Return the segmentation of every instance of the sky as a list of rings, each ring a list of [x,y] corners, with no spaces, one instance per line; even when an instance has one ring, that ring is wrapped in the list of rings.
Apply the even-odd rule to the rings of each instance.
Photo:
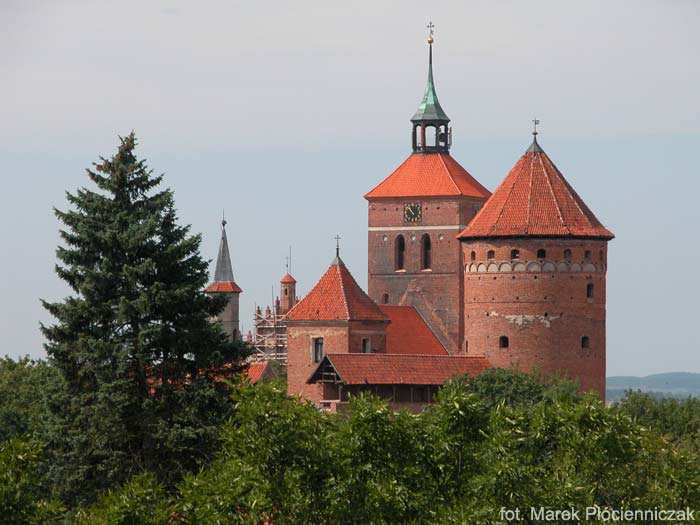
[[[52,208],[67,209],[65,193],[90,184],[84,169],[115,152],[120,137],[134,130],[140,140],[137,152],[174,192],[180,220],[202,235],[202,255],[213,260],[218,246],[221,214],[225,210],[235,278],[241,288],[241,324],[244,332],[252,327],[253,307],[272,303],[289,249],[300,296],[308,292],[334,258],[335,235],[340,235],[342,257],[363,288],[367,282],[367,204],[362,196],[395,169],[410,152],[410,119],[422,97],[427,71],[427,22],[435,23],[434,65],[437,94],[453,125],[452,155],[487,188],[494,190],[530,143],[531,119],[541,119],[539,143],[602,222],[617,235],[609,247],[607,341],[607,375],[641,375],[673,371],[700,372],[699,314],[700,278],[693,265],[699,260],[700,174],[695,158],[700,150],[700,3],[695,1],[422,1],[284,2],[3,0],[0,4],[0,274],[0,355],[45,357],[39,324],[52,322],[39,300],[58,301],[70,293],[54,272],[60,227]]]

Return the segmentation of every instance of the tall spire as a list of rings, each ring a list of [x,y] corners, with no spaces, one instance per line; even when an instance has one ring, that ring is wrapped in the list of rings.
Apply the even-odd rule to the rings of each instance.
[[[216,262],[214,278],[214,282],[234,282],[233,272],[225,228],[227,223],[224,217],[221,223],[222,228],[221,233],[221,238]]]
[[[414,152],[425,153],[448,153],[451,140],[451,131],[448,127],[450,120],[442,108],[437,97],[433,75],[433,30],[434,26],[431,21],[428,27],[430,34],[427,40],[429,45],[429,65],[427,82],[423,98],[416,112],[411,119],[413,126],[412,143]]]
[[[433,50],[432,46],[434,41],[433,34],[433,26],[431,21],[428,27],[430,30],[430,36],[428,37],[429,51],[429,64],[428,77],[425,92],[422,100],[415,114],[411,119],[412,122],[429,121],[444,121],[449,122],[450,120],[442,108],[437,97],[433,75]]]

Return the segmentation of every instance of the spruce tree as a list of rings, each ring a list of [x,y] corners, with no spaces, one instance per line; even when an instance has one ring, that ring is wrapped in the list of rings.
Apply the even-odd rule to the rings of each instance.
[[[203,290],[207,282],[207,263],[199,254],[201,236],[189,234],[189,226],[178,226],[172,191],[158,190],[164,175],[156,176],[134,153],[136,139],[133,133],[122,139],[116,155],[109,159],[102,158],[86,171],[97,190],[82,188],[66,197],[73,209],[54,212],[65,227],[59,232],[64,244],[57,249],[57,272],[74,293],[59,303],[42,302],[58,322],[41,328],[48,341],[45,347],[52,363],[60,369],[67,385],[54,404],[57,417],[52,434],[54,455],[51,477],[59,494],[70,504],[89,502],[99,492],[144,470],[154,472],[167,487],[208,461],[217,444],[218,427],[233,411],[225,382],[218,381],[223,366],[235,373],[247,350],[244,343],[228,341],[220,326],[209,321],[225,307],[225,298],[208,296]]]

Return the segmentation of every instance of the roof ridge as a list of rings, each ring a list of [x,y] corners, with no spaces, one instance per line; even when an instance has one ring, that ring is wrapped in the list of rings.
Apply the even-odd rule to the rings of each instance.
[[[492,222],[495,224],[499,222],[506,208],[506,204],[508,200],[509,200],[517,181],[517,177],[514,177],[512,183],[508,192],[499,211],[496,220]],[[505,184],[506,178],[493,193],[492,195],[497,193],[499,190],[501,185]],[[488,199],[486,203],[488,205]],[[483,206],[486,207],[486,205]],[[493,228],[490,229],[493,230]]]
[[[554,191],[551,179],[548,171],[545,167],[542,157],[546,155],[543,151],[540,157],[540,164],[542,168],[548,187],[557,210],[558,217],[562,226],[567,232],[568,234],[572,234],[571,229],[566,223],[564,219],[560,204]],[[559,174],[560,176],[564,175]],[[535,155],[533,152],[533,156]]]
[[[443,157],[443,153],[439,153],[439,158],[445,169],[448,174],[449,179],[452,184],[457,192],[461,194],[461,190],[454,179],[454,176],[451,171],[449,167],[445,161]]]
[[[532,206],[532,198],[528,199],[527,214],[525,224],[525,234],[529,233],[530,220],[531,216]],[[533,173],[534,169],[534,155],[530,160],[529,181],[529,194],[532,195],[534,175]]]
[[[347,321],[351,319],[350,310],[348,300],[342,268],[345,266],[337,265],[338,276],[340,281],[341,295],[345,309]]]

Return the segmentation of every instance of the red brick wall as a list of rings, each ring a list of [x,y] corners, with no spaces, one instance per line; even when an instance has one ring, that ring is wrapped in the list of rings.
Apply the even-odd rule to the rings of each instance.
[[[305,398],[317,404],[329,394],[328,388],[325,392],[322,384],[306,384],[307,380],[316,369],[318,365],[313,359],[313,339],[317,337],[324,337],[324,355],[330,353],[361,352],[361,341],[363,337],[371,337],[371,347],[373,351],[386,352],[386,323],[380,322],[361,322],[357,321],[345,322],[341,321],[324,323],[318,322],[288,321],[287,330],[287,385],[288,395],[295,395],[300,394]]]
[[[473,216],[473,206],[483,204],[483,199],[458,197],[450,198],[412,198],[371,199],[368,206],[368,295],[379,304],[384,303],[384,295],[388,293],[388,304],[414,305],[450,353],[457,353],[463,337],[463,285],[460,244],[455,237]],[[418,223],[404,223],[404,202],[422,202],[422,220]],[[395,270],[395,240],[400,233],[404,236],[406,246],[404,270]],[[431,241],[431,270],[422,270],[422,236],[428,233]]]
[[[348,346],[349,325],[345,323],[340,323],[333,325],[306,324],[301,322],[288,322],[287,329],[287,387],[288,395],[296,395],[301,394],[304,398],[316,403],[320,402],[323,397],[322,384],[306,384],[307,380],[319,364],[312,361],[312,340],[316,337],[324,337],[324,353],[347,352]]]
[[[604,400],[605,392],[605,320],[607,245],[606,241],[586,240],[503,239],[490,241],[468,241],[463,243],[464,265],[464,304],[465,326],[463,347],[469,355],[485,355],[494,366],[518,368],[525,371],[537,369],[544,374],[560,374],[578,381],[582,391],[596,391]],[[501,335],[508,337],[508,348],[498,348]],[[511,260],[511,251],[514,247],[521,252],[518,260]],[[589,348],[581,348],[583,336],[589,337]],[[571,249],[571,261],[565,261],[564,249]],[[539,260],[536,253],[540,249],[546,250],[545,258]],[[593,298],[587,298],[587,287],[593,284]],[[519,264],[525,265],[525,271],[514,271]],[[493,260],[488,259],[489,250],[495,251]],[[585,251],[590,251],[590,259],[585,258]],[[476,254],[473,262],[471,255],[472,250]]]

